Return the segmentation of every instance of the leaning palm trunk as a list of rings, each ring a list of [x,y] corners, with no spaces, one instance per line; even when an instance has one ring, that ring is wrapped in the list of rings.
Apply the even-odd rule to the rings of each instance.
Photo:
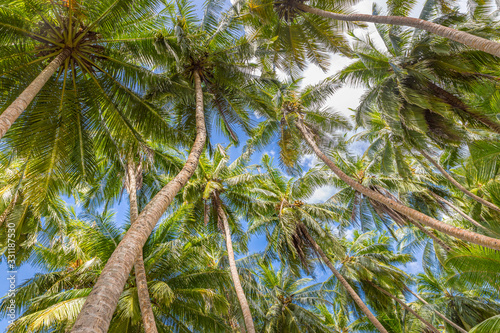
[[[429,194],[444,207],[445,206],[440,203],[443,203],[447,205],[454,210],[461,216],[468,221],[477,227],[489,233],[494,233],[498,235],[497,233],[482,225],[464,212],[458,207],[454,205],[454,204],[438,195],[431,191],[428,191]]]
[[[107,332],[113,313],[132,267],[143,246],[160,218],[173,200],[175,196],[188,181],[194,173],[198,165],[200,156],[203,150],[206,139],[206,132],[203,103],[203,93],[199,73],[195,71],[194,76],[196,99],[196,128],[197,134],[189,156],[181,171],[165,186],[161,189],[142,211],[135,223],[131,226],[105,266],[91,293],[87,298],[71,331],[73,333],[103,333]]]
[[[331,12],[308,6],[300,2],[296,3],[297,8],[305,12],[332,19],[342,21],[350,21],[378,23],[412,27],[430,32],[442,37],[450,39],[468,46],[475,49],[500,57],[500,43],[447,27],[431,22],[416,18],[393,16],[384,16],[361,14],[341,14]]]
[[[422,317],[415,311],[404,302],[386,290],[380,287],[374,283],[368,281],[368,283],[378,290],[380,291],[394,300],[409,312],[411,313],[425,325],[433,332],[438,333],[440,333],[440,331],[430,323]]]
[[[331,160],[324,154],[314,141],[313,136],[305,126],[300,117],[296,123],[298,128],[309,145],[320,159],[343,181],[355,190],[372,199],[382,203],[394,210],[424,225],[459,239],[490,248],[496,250],[500,250],[500,239],[496,239],[473,232],[455,227],[442,222],[395,201],[385,196],[362,185],[347,175]]]
[[[147,281],[142,248],[135,262],[134,266],[139,304],[145,333],[158,333],[148,290]],[[130,218],[131,225],[137,221],[138,214],[137,193],[137,179],[136,174],[137,170],[131,158],[127,166],[128,176],[128,186]]]
[[[2,138],[15,121],[32,101],[34,98],[60,66],[71,53],[71,49],[64,49],[32,82],[16,99],[13,103],[6,108],[0,116],[0,139]]]
[[[444,315],[436,310],[432,309],[433,312],[440,317],[446,322],[459,331],[459,332],[464,333],[468,333],[466,330],[459,326],[455,323],[449,319]],[[417,294],[413,292],[410,288],[406,287],[406,291],[407,289],[410,293],[427,306],[429,306],[431,305]]]
[[[335,267],[314,239],[309,233],[307,228],[303,227],[303,232],[306,237],[308,241],[314,248],[315,252],[319,254],[323,261],[330,269],[334,275],[366,316],[379,332],[384,333],[388,333],[388,332],[366,305],[356,292]]]
[[[231,275],[233,283],[242,311],[246,328],[246,332],[251,333],[255,333],[255,329],[251,312],[248,302],[243,290],[237,269],[235,261],[234,254],[231,237],[231,233],[228,222],[227,217],[223,209],[218,197],[216,197],[216,204],[219,218],[222,220],[223,225],[227,251]]]
[[[492,203],[474,194],[468,190],[451,176],[442,166],[423,150],[418,150],[422,156],[423,156],[436,167],[439,171],[445,178],[462,192],[471,198],[487,207],[500,212],[500,208]]]

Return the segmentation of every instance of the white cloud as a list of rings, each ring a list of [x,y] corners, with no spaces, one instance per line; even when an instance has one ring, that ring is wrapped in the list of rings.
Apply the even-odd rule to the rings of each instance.
[[[309,203],[323,203],[331,197],[336,191],[337,193],[337,188],[333,186],[325,186],[316,190],[313,194],[307,201]]]

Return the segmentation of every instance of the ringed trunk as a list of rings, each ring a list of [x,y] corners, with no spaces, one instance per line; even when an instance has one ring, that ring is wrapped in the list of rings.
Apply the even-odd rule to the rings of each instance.
[[[232,281],[242,310],[247,333],[255,333],[255,329],[251,312],[247,299],[243,290],[237,269],[235,261],[234,254],[231,237],[231,233],[228,222],[227,217],[223,209],[219,197],[215,196],[218,215],[223,223],[224,228],[224,232],[229,263]]]
[[[325,264],[329,267],[332,272],[355,302],[360,308],[370,321],[376,328],[379,332],[384,333],[388,333],[388,332],[366,305],[356,292],[335,267],[314,239],[309,233],[305,227],[303,229],[304,233],[310,244],[314,247],[315,251],[319,254]]]
[[[500,239],[496,239],[473,232],[455,227],[442,222],[395,201],[379,193],[367,188],[350,177],[346,174],[331,160],[322,152],[315,142],[312,135],[303,123],[300,117],[296,123],[297,127],[300,131],[309,145],[320,159],[343,181],[355,190],[372,199],[382,203],[392,209],[424,225],[459,239],[496,250],[500,250]]]
[[[128,276],[137,257],[156,224],[173,200],[175,196],[188,181],[194,173],[198,165],[200,156],[203,150],[206,139],[206,131],[204,113],[203,94],[200,75],[195,71],[194,76],[196,99],[196,137],[189,155],[182,169],[173,180],[161,189],[143,210],[117,247],[106,264],[92,291],[87,298],[71,331],[73,333],[104,333],[108,331],[109,325]]]
[[[423,156],[436,167],[443,176],[451,183],[460,190],[460,191],[476,201],[487,207],[500,212],[500,207],[499,207],[488,201],[474,194],[468,190],[451,176],[442,166],[423,150],[418,150],[422,156]]]
[[[147,280],[143,257],[142,248],[135,262],[134,266],[136,281],[138,297],[145,333],[158,333],[153,312],[147,285]],[[128,185],[127,189],[129,194],[130,217],[131,225],[136,222],[138,215],[137,192],[137,179],[136,175],[137,171],[132,158],[130,158],[127,166],[128,176]]]
[[[60,66],[71,53],[71,49],[63,49],[49,64],[31,83],[16,99],[13,103],[6,108],[0,116],[0,139],[2,138],[15,121],[22,113],[32,101],[34,98]]]
[[[384,16],[361,14],[340,14],[331,12],[308,6],[299,2],[295,4],[297,8],[305,12],[332,19],[342,21],[349,21],[366,22],[404,26],[412,27],[430,32],[437,35],[463,44],[475,49],[500,57],[500,43],[480,37],[461,31],[417,18],[394,16]]]

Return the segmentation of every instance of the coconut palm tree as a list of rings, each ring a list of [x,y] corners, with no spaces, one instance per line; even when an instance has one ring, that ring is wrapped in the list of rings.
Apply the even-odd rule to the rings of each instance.
[[[259,132],[267,135],[257,134],[261,141],[270,140],[274,135],[267,134],[273,129],[281,132],[282,143],[280,143],[280,150],[284,146],[293,147],[295,151],[303,147],[307,144],[318,158],[322,160],[341,180],[357,191],[373,200],[381,203],[421,224],[463,240],[495,249],[500,249],[500,240],[482,235],[447,224],[396,201],[391,197],[364,186],[346,174],[321,150],[330,147],[335,136],[331,133],[333,129],[345,127],[345,122],[342,122],[342,118],[330,113],[318,111],[329,96],[335,91],[336,85],[329,79],[324,82],[314,86],[304,88],[302,93],[294,91],[288,91],[283,100],[275,99],[272,93],[260,94],[263,101],[260,105],[262,114],[273,121],[266,122],[270,127],[265,133],[263,127],[259,127]],[[258,146],[259,141],[249,144]],[[297,159],[298,153],[290,156]],[[279,91],[279,83],[274,89]],[[283,101],[278,104],[274,101]],[[268,89],[273,89],[271,85]],[[284,95],[280,93],[278,97]]]
[[[101,277],[97,282],[93,291],[89,296],[71,332],[85,332],[91,329],[101,332],[105,332],[135,259],[161,216],[173,200],[178,191],[184,186],[195,171],[207,137],[207,128],[204,116],[217,117],[220,122],[220,128],[236,142],[237,138],[231,126],[236,124],[246,128],[248,119],[247,96],[241,82],[251,82],[253,78],[249,73],[249,68],[244,64],[252,57],[252,49],[246,39],[239,34],[238,23],[233,19],[236,14],[233,6],[226,13],[221,13],[221,2],[211,1],[206,4],[205,15],[200,25],[193,11],[193,7],[185,1],[176,3],[176,8],[166,7],[167,13],[156,19],[162,24],[169,22],[168,31],[154,31],[159,52],[164,54],[164,61],[158,63],[158,67],[167,70],[163,84],[156,87],[150,94],[161,97],[167,95],[172,96],[172,92],[184,91],[177,95],[179,103],[173,105],[177,112],[177,123],[188,133],[197,133],[189,155],[181,171],[166,185],[161,189],[141,212],[117,248],[112,258],[108,261]],[[169,43],[170,36],[175,36],[175,43]]]
[[[417,290],[421,298],[425,300],[427,303],[432,304],[432,308],[437,310],[463,329],[467,331],[478,324],[487,319],[498,314],[499,309],[499,305],[487,290],[475,289],[468,286],[451,285],[448,281],[449,276],[445,270],[441,270],[437,267],[432,268],[424,266],[425,273],[417,274]],[[446,322],[444,327],[451,332],[458,332],[458,330]]]
[[[245,216],[249,208],[249,203],[252,199],[251,190],[259,176],[258,174],[253,174],[246,169],[247,160],[249,156],[244,154],[230,164],[227,149],[218,145],[210,161],[206,156],[202,156],[199,167],[189,183],[185,187],[183,191],[183,200],[194,204],[197,211],[197,216],[203,216],[204,225],[210,224],[211,229],[223,231],[231,275],[234,287],[244,319],[247,332],[255,332],[255,328],[250,307],[242,287],[234,254],[232,237],[234,230],[241,235],[242,231],[238,221],[238,216]]]
[[[40,247],[36,249],[35,262],[46,270],[25,281],[19,288],[16,296],[16,303],[22,312],[18,319],[8,328],[8,332],[25,332],[66,331],[70,329],[86,298],[90,293],[106,262],[113,252],[124,233],[114,225],[112,213],[106,212],[99,215],[88,213],[84,220],[68,220],[68,235],[52,247]],[[150,297],[159,331],[185,332],[187,327],[200,331],[215,332],[225,331],[227,327],[219,316],[227,311],[227,302],[216,290],[226,284],[227,275],[223,270],[200,265],[204,258],[203,252],[195,247],[186,247],[187,242],[182,237],[182,222],[189,218],[189,207],[183,207],[161,223],[144,248],[145,268],[149,278]],[[109,332],[142,332],[141,310],[137,296],[137,285],[130,277],[120,298],[116,313],[112,318]],[[10,299],[5,297],[0,306],[2,312],[5,313]]]
[[[161,1],[139,1],[132,3],[125,1],[66,1],[48,2],[43,0],[29,1],[8,1],[0,8],[0,29],[2,36],[0,43],[0,73],[3,94],[1,98],[0,139],[26,109],[26,114],[18,128],[24,134],[35,133],[34,128],[42,132],[42,126],[65,127],[71,133],[58,133],[70,141],[69,134],[75,135],[71,142],[82,145],[89,139],[85,137],[86,130],[97,125],[99,116],[99,109],[103,108],[104,118],[113,117],[117,120],[124,117],[144,121],[154,118],[158,126],[163,122],[157,111],[141,99],[138,94],[152,79],[152,75],[126,54],[124,45],[137,43],[137,32],[145,28],[140,26],[151,17]],[[132,116],[117,110],[125,103],[133,104],[137,108]]]
[[[262,164],[268,174],[269,181],[263,183],[257,191],[259,195],[259,203],[254,210],[255,217],[253,217],[248,232],[265,233],[269,243],[266,256],[272,258],[272,252],[277,253],[283,263],[290,265],[293,270],[298,272],[299,265],[307,271],[312,269],[310,258],[315,254],[327,265],[345,289],[349,295],[380,332],[387,332],[374,316],[355,291],[342,276],[332,263],[322,248],[338,248],[338,244],[325,227],[325,223],[335,220],[335,215],[332,205],[304,202],[311,196],[314,190],[324,185],[324,173],[320,170],[312,170],[302,177],[297,179],[285,179],[277,169],[272,167],[270,157],[264,154]]]
[[[270,0],[253,0],[248,2],[249,11],[254,15],[262,16],[267,22],[271,21],[270,16],[275,15],[289,24],[295,20],[304,21],[312,21],[319,17],[328,18],[338,25],[345,22],[367,22],[400,26],[414,27],[463,44],[477,50],[483,51],[496,56],[500,56],[500,44],[494,40],[495,36],[488,36],[491,40],[463,31],[451,28],[438,22],[427,21],[429,12],[432,12],[432,7],[435,7],[437,1],[428,1],[420,18],[415,18],[407,17],[414,6],[406,3],[389,3],[389,16],[359,14],[353,13],[349,6],[353,6],[353,1],[337,1],[333,3],[329,1],[317,0],[304,1],[288,0],[284,1]],[[444,14],[448,14],[452,11],[447,7]]]
[[[317,283],[311,284],[314,279],[297,277],[283,265],[278,271],[270,264],[261,263],[257,269],[256,273],[259,284],[260,308],[263,312],[265,320],[261,332],[272,333],[291,332],[331,332],[330,328],[323,324],[320,316],[311,311],[311,307],[317,305],[324,304],[325,300],[322,296],[321,284]]]
[[[429,330],[436,333],[440,333],[438,329],[432,325],[429,321],[416,311],[403,300],[400,299],[400,295],[406,290],[408,284],[411,283],[411,278],[403,270],[396,267],[396,265],[404,265],[414,260],[410,254],[404,254],[394,253],[391,247],[390,238],[385,235],[377,234],[373,231],[361,234],[354,230],[353,240],[346,243],[346,253],[344,257],[339,258],[341,265],[339,271],[352,285],[356,286],[363,291],[366,298],[373,308],[380,312],[387,312],[392,310],[393,305],[393,301],[400,305],[414,316]],[[327,285],[332,282],[326,281]]]

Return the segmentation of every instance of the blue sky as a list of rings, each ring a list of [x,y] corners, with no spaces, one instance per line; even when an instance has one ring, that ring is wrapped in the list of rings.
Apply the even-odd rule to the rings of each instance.
[[[356,107],[363,90],[354,88],[342,88],[331,100],[332,105],[335,105],[335,109],[343,113],[348,116],[353,115],[350,109]],[[332,56],[332,68],[328,73],[324,73],[317,67],[311,66],[303,73],[304,79],[302,83],[304,85],[315,83],[327,77],[348,64],[349,60],[336,55]],[[115,213],[115,219],[118,225],[122,225],[127,219],[128,203],[122,199],[122,203],[113,207]],[[19,284],[31,277],[39,270],[27,264],[19,268],[18,267],[17,282]],[[335,192],[335,188],[331,187],[325,187],[316,191],[310,200],[314,202],[320,202],[326,200]],[[8,289],[7,279],[8,275],[5,260],[0,265],[0,295],[5,295]],[[251,253],[261,251],[265,245],[265,240],[261,237],[256,237],[250,241],[249,248]],[[275,146],[271,145],[259,153],[254,154],[252,163],[259,163],[262,154],[266,153],[273,157],[279,152]],[[229,154],[233,159],[238,157],[247,138],[241,134],[241,140],[242,144],[238,147],[230,147]],[[356,6],[357,10],[362,13],[371,13],[371,1],[364,0]],[[215,131],[213,131],[212,144],[221,144],[225,146],[230,142]],[[413,273],[417,272],[421,270],[421,255],[417,254],[418,261],[407,266],[407,271]],[[311,155],[304,157],[304,163],[310,166],[314,165],[317,161],[316,157]],[[327,271],[318,270],[316,277],[321,280],[331,275]],[[353,150],[360,153],[365,147],[362,142],[353,146]],[[0,320],[0,331],[4,331],[7,325],[7,319]],[[200,16],[202,13],[202,1],[196,0],[195,2]],[[374,32],[373,26],[368,29],[370,35]],[[354,33],[365,33],[358,29]],[[68,204],[73,204],[73,201],[68,199]]]

